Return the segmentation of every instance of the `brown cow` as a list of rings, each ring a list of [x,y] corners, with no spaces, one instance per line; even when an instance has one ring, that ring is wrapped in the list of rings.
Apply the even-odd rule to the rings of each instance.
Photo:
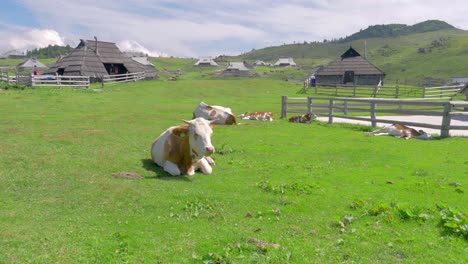
[[[165,131],[156,139],[151,148],[151,155],[153,161],[171,175],[180,175],[182,174],[193,175],[198,168],[205,174],[211,174],[212,169],[210,165],[215,165],[214,160],[209,156],[215,152],[214,146],[211,143],[211,136],[213,132],[211,125],[217,120],[209,121],[203,118],[197,118],[189,121],[183,121],[188,125],[182,126],[177,126],[171,127]]]
[[[365,135],[370,136],[377,136],[386,135],[407,139],[413,138],[422,139],[430,139],[432,138],[430,134],[428,134],[422,130],[416,130],[410,127],[406,126],[402,124],[392,124],[392,125],[381,128],[374,131],[365,133]]]
[[[293,116],[289,118],[289,122],[296,123],[303,123],[310,124],[312,120],[316,118],[316,115],[312,113],[307,113],[307,114],[295,116]]]

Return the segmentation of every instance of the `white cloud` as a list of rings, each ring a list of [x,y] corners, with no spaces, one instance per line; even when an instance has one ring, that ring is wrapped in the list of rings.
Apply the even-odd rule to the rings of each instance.
[[[6,49],[15,49],[20,51],[31,50],[34,48],[41,48],[46,47],[49,45],[65,45],[64,39],[60,35],[57,31],[49,29],[30,29],[26,30],[17,31],[17,33],[6,32],[3,36],[3,42],[2,46]]]
[[[80,38],[91,39],[96,36],[101,40],[119,43],[124,48],[128,47],[152,54],[165,54],[188,57],[215,56],[214,52],[221,52],[225,54],[237,54],[256,48],[298,41],[317,41],[348,36],[371,25],[396,23],[413,24],[430,19],[439,19],[458,27],[468,29],[468,18],[462,14],[468,13],[468,6],[464,0],[446,0],[442,9],[438,0],[391,0],[387,1],[367,0],[356,0],[352,2],[345,0],[260,0],[256,1],[244,0],[118,0],[100,0],[61,1],[59,6],[54,0],[21,0],[22,4],[31,12],[40,28],[51,28],[56,34],[46,34],[45,29],[33,36],[22,34],[13,36],[11,26],[7,35],[0,31],[3,40],[16,46],[25,46],[44,43],[35,40],[41,37],[45,43],[61,40],[68,44],[77,43]],[[53,6],[53,8],[36,8],[39,6]],[[0,49],[6,44],[0,44]]]
[[[117,43],[117,45],[121,51],[126,52],[140,52],[153,57],[168,57],[168,55],[167,54],[155,51],[151,51],[144,47],[140,44],[137,42],[133,40],[124,40]]]

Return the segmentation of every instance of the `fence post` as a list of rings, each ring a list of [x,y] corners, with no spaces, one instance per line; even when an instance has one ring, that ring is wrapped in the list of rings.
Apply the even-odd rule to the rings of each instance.
[[[353,88],[353,97],[357,96],[356,95],[356,85],[354,85]]]
[[[422,98],[426,98],[426,87],[424,84],[423,89],[423,93]]]
[[[30,77],[30,81],[31,87],[34,87],[35,85],[35,79],[33,74],[31,74]]]
[[[328,123],[331,124],[333,123],[334,106],[334,99],[330,99],[329,102],[329,118]]]
[[[375,86],[373,94],[373,97],[376,98],[377,96],[378,86]]]
[[[282,96],[281,109],[281,118],[285,118],[286,117],[287,109],[287,101],[288,97],[286,96]]]
[[[441,130],[440,134],[442,138],[444,138],[449,137],[449,133],[451,120],[450,112],[453,110],[453,105],[449,102],[444,104],[444,110],[442,119]]]
[[[307,113],[312,113],[312,99],[311,97],[307,97]]]
[[[397,82],[395,89],[395,98],[399,98],[399,86]]]
[[[55,76],[56,82],[59,89],[61,89],[60,75],[59,77],[58,73],[56,73]]]
[[[344,109],[343,110],[344,115],[347,115],[348,113],[348,102],[346,99],[343,104],[344,108],[343,106]]]
[[[370,107],[370,111],[371,125],[372,127],[376,127],[377,124],[376,119],[376,103],[374,102],[372,102]]]

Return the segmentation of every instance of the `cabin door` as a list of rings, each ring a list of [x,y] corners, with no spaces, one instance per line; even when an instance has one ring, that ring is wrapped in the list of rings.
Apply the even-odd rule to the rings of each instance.
[[[354,85],[354,71],[346,71],[344,74],[344,84],[348,83],[349,82],[353,83]]]
[[[104,66],[109,75],[120,74],[124,74],[128,72],[128,71],[123,64],[114,63],[116,64],[105,63]]]

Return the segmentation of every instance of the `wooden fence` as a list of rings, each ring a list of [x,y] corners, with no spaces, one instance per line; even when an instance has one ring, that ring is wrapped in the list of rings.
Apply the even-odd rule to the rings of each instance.
[[[77,76],[45,75],[31,75],[31,87],[45,87],[43,86],[51,87],[56,87],[60,88],[65,87],[81,87],[90,88],[90,80],[89,76]]]
[[[398,83],[394,86],[365,86],[347,85],[335,83],[325,84],[324,83],[316,85],[315,87],[311,87],[309,81],[304,81],[304,94],[309,90],[318,95],[323,95],[333,97],[361,97],[368,98],[366,97],[381,98],[405,98],[409,97],[420,98],[437,98],[454,97],[463,87],[463,85],[428,87],[427,86],[410,88],[406,87],[401,87]]]
[[[328,122],[333,124],[333,118],[336,117],[370,122],[374,128],[378,122],[389,124],[396,123],[427,128],[440,129],[440,133],[441,137],[449,137],[449,130],[468,130],[468,124],[464,126],[456,126],[450,125],[452,117],[468,117],[468,102],[462,101],[445,101],[430,99],[394,99],[372,98],[332,98],[292,97],[282,96],[281,118],[285,118],[288,113],[305,113],[312,112],[318,115],[328,116]],[[390,114],[397,115],[414,115],[441,116],[442,120],[440,125],[412,122],[408,122],[397,120],[391,120],[384,117]],[[382,114],[382,116],[377,117],[377,113]]]
[[[130,73],[114,75],[107,75],[102,78],[102,87],[107,84],[121,83],[124,82],[136,81],[140,80],[145,79],[145,73],[143,72],[139,72],[135,73]]]
[[[464,84],[460,85],[445,86],[431,87],[423,87],[423,98],[435,98],[440,97],[438,98],[447,97],[452,97],[456,95],[464,86]]]
[[[3,82],[14,83],[26,85],[31,85],[31,78],[29,74],[26,74],[17,72],[16,71],[14,75],[10,75],[9,72],[10,71],[4,71],[0,70],[0,81]]]
[[[304,85],[304,92],[307,92],[309,90],[313,90],[313,93],[318,94],[329,96],[354,97],[375,97],[398,98],[402,96],[399,85],[391,86],[384,86],[378,85],[374,86],[354,85],[348,85],[335,83],[325,84],[325,83],[311,87],[309,82],[305,80]]]

